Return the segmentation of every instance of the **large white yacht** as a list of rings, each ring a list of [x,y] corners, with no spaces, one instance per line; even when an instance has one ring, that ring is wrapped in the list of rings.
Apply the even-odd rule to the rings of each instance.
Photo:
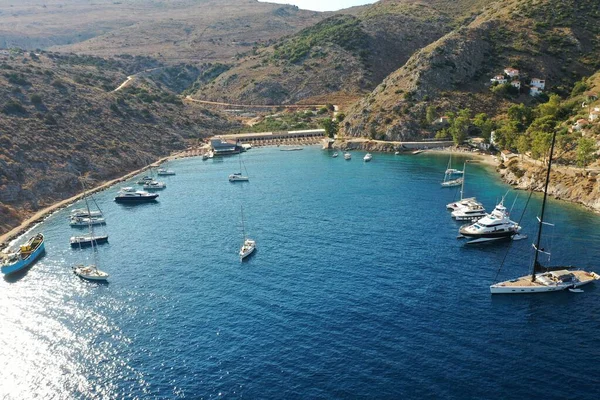
[[[518,223],[514,222],[509,218],[509,214],[506,208],[503,204],[503,199],[490,214],[487,214],[476,222],[470,225],[464,225],[458,230],[461,236],[470,239],[467,243],[471,244],[512,238],[514,235],[518,234],[521,229]]]
[[[145,191],[136,190],[131,187],[125,187],[120,190],[115,198],[115,202],[130,203],[134,203],[151,202],[156,200],[159,196],[158,194],[152,193]]]

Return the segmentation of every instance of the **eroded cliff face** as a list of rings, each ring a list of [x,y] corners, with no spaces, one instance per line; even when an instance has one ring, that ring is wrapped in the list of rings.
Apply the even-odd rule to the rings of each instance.
[[[560,166],[553,166],[548,190],[548,194],[558,199],[580,204],[596,212],[600,212],[600,184],[598,181],[598,173],[594,171],[584,171],[583,169]],[[499,166],[499,172],[503,180],[519,189],[528,190],[532,189],[536,191],[543,192],[546,173],[546,167],[540,164],[534,164],[525,160],[513,159],[505,165]]]

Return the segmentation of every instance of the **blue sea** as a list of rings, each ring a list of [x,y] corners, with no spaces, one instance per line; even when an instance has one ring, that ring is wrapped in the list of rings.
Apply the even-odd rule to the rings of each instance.
[[[490,296],[489,284],[527,274],[531,261],[531,240],[535,237],[541,196],[535,193],[523,214],[528,195],[501,184],[492,168],[468,163],[464,196],[477,196],[490,211],[503,195],[514,219],[520,219],[529,240],[467,247],[457,237],[458,226],[444,206],[458,197],[458,190],[439,187],[449,158],[445,155],[407,155],[375,154],[372,162],[364,163],[358,150],[348,162],[316,147],[305,147],[303,151],[283,152],[278,148],[255,148],[242,155],[251,182],[230,184],[226,177],[239,169],[238,156],[203,161],[197,157],[169,162],[178,175],[162,178],[167,184],[157,203],[132,206],[115,204],[116,186],[94,196],[106,215],[109,243],[98,247],[97,266],[111,275],[108,285],[83,282],[70,271],[73,265],[92,262],[92,250],[70,248],[69,237],[80,230],[68,226],[69,208],[54,214],[32,231],[45,233],[47,254],[28,271],[14,279],[0,279],[0,399],[335,399],[358,398],[395,399],[523,399],[596,399],[600,397],[600,284],[586,285],[584,293],[555,293],[544,295]],[[600,218],[580,207],[549,200],[543,247],[552,252],[551,264],[573,264],[600,273]],[[241,263],[237,253],[242,242],[241,209],[243,204],[246,234],[257,241],[257,253]],[[462,169],[463,159],[455,156],[453,167]]]

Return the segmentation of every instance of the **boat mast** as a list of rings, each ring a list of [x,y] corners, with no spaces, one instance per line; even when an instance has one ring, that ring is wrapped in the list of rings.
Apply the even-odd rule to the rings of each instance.
[[[538,263],[538,256],[540,245],[543,226],[545,208],[550,177],[550,174],[552,162],[553,151],[555,143],[556,131],[554,131],[552,138],[549,158],[544,191],[541,213],[539,220],[539,227],[535,247],[534,246],[535,251],[533,269],[531,278],[532,282],[535,281],[536,277],[535,274]]]
[[[94,269],[97,269],[96,264],[97,264],[96,257],[96,248],[95,244],[91,212],[89,205],[89,204],[86,193],[86,190],[83,179],[82,177],[81,183],[84,190],[84,199],[86,206],[86,207],[88,214],[88,231],[90,235],[90,243],[92,248],[93,258],[93,265]]]
[[[245,230],[244,221],[243,206],[241,206],[241,210],[242,224],[242,228],[244,241],[244,243],[246,239]]]
[[[466,160],[463,166],[463,173],[461,185],[460,196],[460,200],[462,201],[464,193],[464,186],[466,171]]]

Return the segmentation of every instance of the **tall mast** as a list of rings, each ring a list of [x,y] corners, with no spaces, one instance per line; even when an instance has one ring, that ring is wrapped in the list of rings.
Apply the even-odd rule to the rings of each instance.
[[[97,269],[96,252],[96,247],[94,244],[94,234],[92,220],[91,211],[89,205],[89,204],[86,193],[86,190],[83,179],[82,177],[82,186],[84,190],[84,199],[86,206],[86,207],[88,214],[88,231],[90,235],[90,243],[92,248],[93,258],[93,266],[96,270]]]
[[[241,206],[241,211],[242,223],[242,227],[244,242],[246,238],[245,232],[244,219],[243,209],[243,206]]]
[[[535,276],[536,268],[538,264],[538,257],[540,246],[544,217],[548,188],[550,178],[550,174],[552,162],[553,151],[555,143],[556,131],[553,132],[548,165],[546,177],[543,199],[540,218],[539,221],[539,227],[535,247],[534,246],[535,251],[533,267],[532,275],[531,280],[535,281],[536,277]]]
[[[460,196],[460,200],[462,201],[464,193],[464,186],[466,171],[466,160],[463,166],[463,173],[461,185]]]

